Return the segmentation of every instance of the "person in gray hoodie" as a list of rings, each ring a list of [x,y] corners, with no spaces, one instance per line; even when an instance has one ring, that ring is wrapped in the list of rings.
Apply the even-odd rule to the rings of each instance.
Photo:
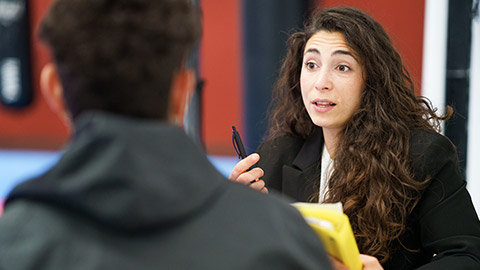
[[[239,184],[228,181],[211,165],[203,152],[185,134],[181,127],[185,105],[194,86],[194,73],[185,63],[186,56],[200,37],[200,13],[188,0],[56,0],[40,26],[40,36],[50,48],[54,61],[42,68],[41,87],[47,101],[60,117],[72,126],[72,139],[56,165],[41,176],[24,182],[12,190],[5,202],[5,211],[0,220],[0,269],[18,270],[23,269],[201,269],[331,269],[329,260],[320,241],[298,212],[287,203],[273,195],[268,196]]]

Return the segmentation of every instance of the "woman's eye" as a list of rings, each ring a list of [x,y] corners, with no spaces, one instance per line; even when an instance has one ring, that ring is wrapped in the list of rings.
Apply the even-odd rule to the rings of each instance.
[[[342,72],[346,72],[350,70],[350,67],[349,67],[345,65],[339,65],[337,68],[338,70]]]
[[[315,63],[311,62],[306,62],[305,65],[308,70],[311,70],[316,68],[317,67],[318,67]]]

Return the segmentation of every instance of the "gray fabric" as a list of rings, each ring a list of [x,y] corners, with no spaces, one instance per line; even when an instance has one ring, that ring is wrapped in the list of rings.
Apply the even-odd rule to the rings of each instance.
[[[211,165],[205,156],[179,128],[164,123],[121,117],[98,112],[92,112],[82,116],[76,124],[77,132],[73,141],[56,166],[40,177],[26,182],[14,189],[7,199],[4,214],[0,219],[0,269],[261,269],[330,269],[329,262],[317,237],[296,210],[274,195],[268,196],[227,180]]]

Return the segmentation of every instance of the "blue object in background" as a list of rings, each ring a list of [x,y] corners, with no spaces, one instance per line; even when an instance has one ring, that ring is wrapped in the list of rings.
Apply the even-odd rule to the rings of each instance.
[[[0,150],[0,199],[5,198],[14,186],[30,178],[35,177],[43,173],[54,165],[59,159],[61,155],[61,152],[55,151],[24,151]],[[235,164],[238,162],[238,158],[234,157],[210,156],[208,157],[210,161],[225,177],[228,177]]]
[[[24,151],[0,150],[0,199],[5,197],[11,190],[15,186],[25,180],[39,175],[47,170],[57,162],[60,157],[61,152],[35,151]]]
[[[219,172],[227,178],[228,178],[233,168],[239,160],[239,158],[237,157],[223,156],[208,156],[208,158],[212,164],[216,167]]]

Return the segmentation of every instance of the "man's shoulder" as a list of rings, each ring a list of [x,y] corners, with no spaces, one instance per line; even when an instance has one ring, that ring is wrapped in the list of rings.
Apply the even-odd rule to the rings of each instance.
[[[15,237],[25,237],[27,233],[31,236],[37,235],[44,237],[51,232],[55,231],[55,235],[60,235],[61,233],[59,230],[55,229],[57,223],[60,223],[63,219],[56,210],[41,203],[29,200],[18,200],[8,205],[0,219],[0,239],[11,239],[13,242]],[[47,228],[42,234],[37,233]]]
[[[19,200],[8,206],[0,219],[0,248],[2,251],[0,254],[0,269],[31,269],[46,253],[46,248],[57,246],[60,240],[64,239],[67,234],[62,231],[65,226],[61,226],[62,219],[58,218],[57,214],[49,210],[49,208],[37,203],[25,200]]]

